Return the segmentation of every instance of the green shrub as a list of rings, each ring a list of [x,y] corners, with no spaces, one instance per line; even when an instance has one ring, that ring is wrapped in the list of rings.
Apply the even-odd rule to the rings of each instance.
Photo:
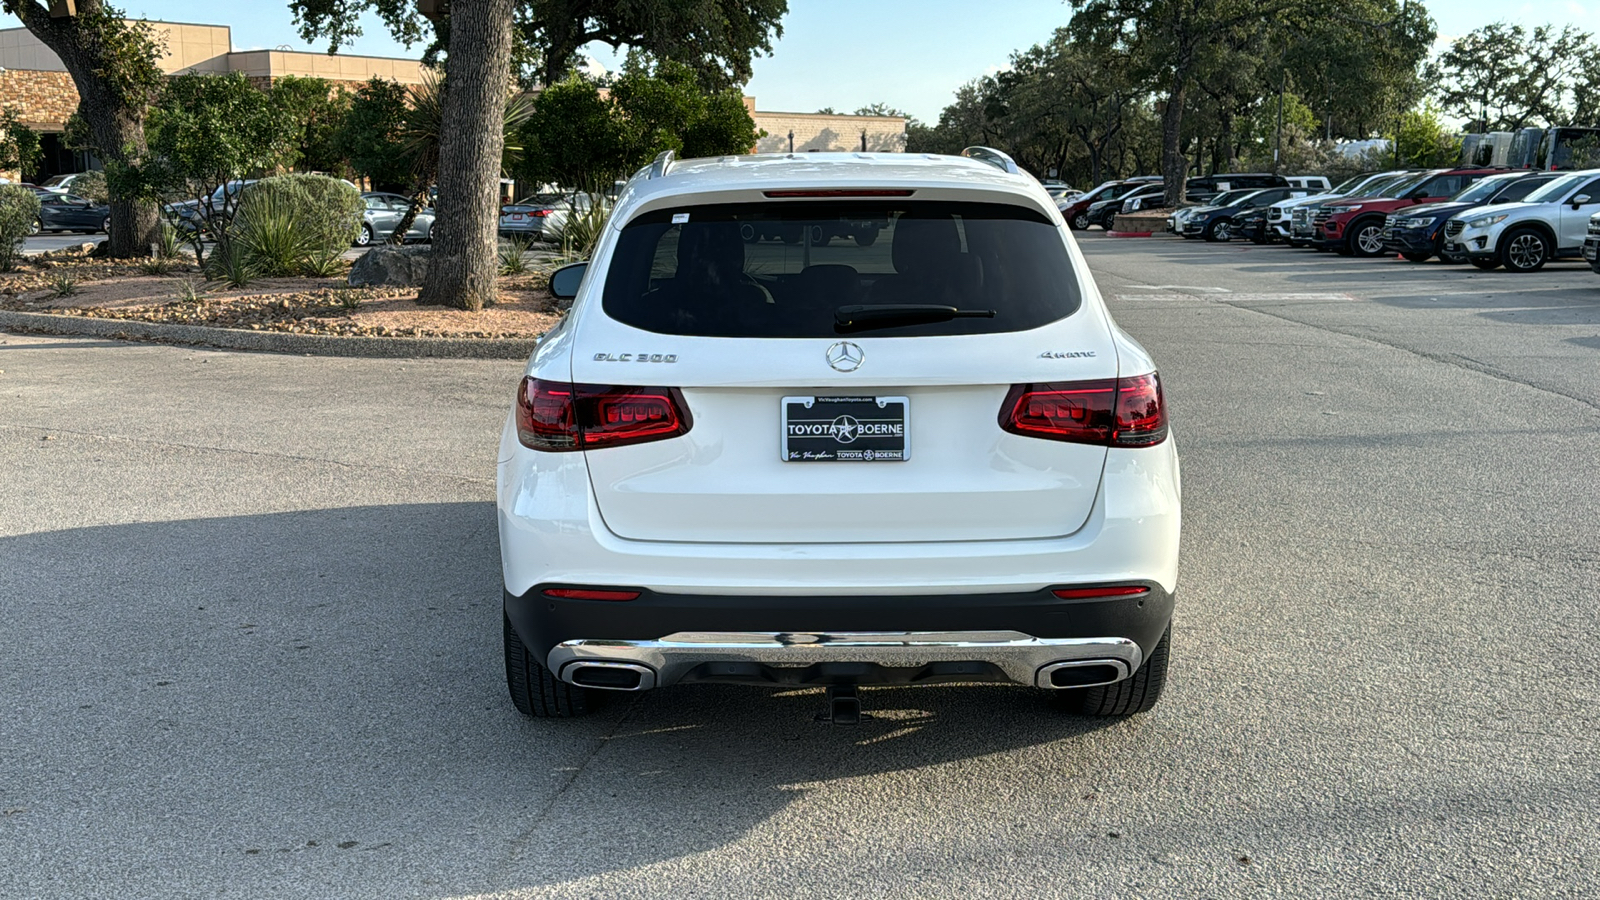
[[[247,212],[242,209],[233,226],[229,247],[238,251],[258,274],[269,277],[286,277],[300,274],[308,266],[309,258],[318,247],[315,237],[302,227],[302,219],[294,199],[289,191],[267,191],[249,194],[250,204]]]
[[[501,275],[519,275],[524,274],[530,269],[524,257],[531,245],[531,240],[524,238],[514,238],[499,246],[500,271]]]
[[[219,245],[207,256],[204,268],[206,276],[212,280],[233,288],[246,288],[261,274],[255,264],[237,241]]]
[[[355,188],[339,180],[325,176],[296,174],[261,179],[242,192],[233,230],[239,237],[254,234],[247,242],[270,247],[270,254],[258,260],[259,267],[265,274],[294,274],[326,267],[326,260],[347,250],[354,242],[362,223],[363,201]],[[285,231],[284,222],[304,240],[304,247],[291,265],[287,257],[291,243]]]
[[[69,273],[64,272],[52,275],[48,282],[48,288],[53,296],[57,298],[66,298],[75,296],[81,292],[76,277]]]
[[[72,181],[70,193],[79,197],[101,203],[109,202],[109,192],[106,174],[102,171],[90,171],[81,174]]]
[[[0,271],[11,271],[20,257],[24,239],[31,233],[40,213],[40,202],[32,190],[14,185],[0,185]]]
[[[569,204],[569,212],[561,234],[562,257],[580,261],[589,258],[602,235],[611,210],[610,202],[601,194],[589,194],[587,209],[578,209],[575,204]]]

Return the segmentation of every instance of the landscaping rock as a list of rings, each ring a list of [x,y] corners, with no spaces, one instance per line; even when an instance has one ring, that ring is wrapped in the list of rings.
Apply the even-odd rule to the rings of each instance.
[[[400,287],[420,287],[427,276],[430,248],[382,246],[374,248],[355,261],[349,275],[349,285],[356,287],[383,286]]]

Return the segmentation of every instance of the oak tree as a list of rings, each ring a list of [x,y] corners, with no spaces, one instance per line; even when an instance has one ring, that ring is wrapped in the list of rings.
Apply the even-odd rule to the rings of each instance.
[[[164,76],[157,64],[163,44],[148,23],[125,21],[122,11],[100,0],[77,0],[74,15],[52,16],[52,4],[35,0],[0,0],[0,10],[17,17],[25,27],[60,59],[72,79],[80,98],[78,114],[87,127],[95,151],[111,175],[110,232],[106,246],[110,256],[124,258],[148,255],[159,234],[159,218],[155,201],[137,190],[138,178],[129,174],[143,162],[146,151],[145,120],[149,106],[163,85]]]

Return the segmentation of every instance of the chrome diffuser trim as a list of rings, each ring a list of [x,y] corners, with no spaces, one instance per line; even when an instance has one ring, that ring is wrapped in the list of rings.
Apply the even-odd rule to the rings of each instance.
[[[912,667],[934,662],[989,662],[1001,669],[1010,680],[1020,685],[1050,687],[1046,670],[1073,664],[1110,663],[1122,666],[1123,678],[1140,668],[1143,656],[1137,643],[1126,638],[1040,638],[1014,631],[976,632],[829,632],[807,633],[728,632],[678,632],[656,640],[577,639],[560,643],[548,653],[547,668],[569,683],[575,666],[584,663],[630,664],[648,667],[654,674],[654,686],[672,686],[694,667],[710,662],[750,662],[779,667],[802,667],[825,662],[864,662],[896,667]]]
[[[574,679],[578,671],[587,668],[621,669],[637,673],[640,679],[638,684],[630,687],[623,687],[592,685],[582,685],[597,689],[628,691],[639,691],[648,690],[656,686],[656,672],[648,666],[630,662],[590,660],[581,660],[574,662],[561,671],[562,678],[570,683],[578,684]]]

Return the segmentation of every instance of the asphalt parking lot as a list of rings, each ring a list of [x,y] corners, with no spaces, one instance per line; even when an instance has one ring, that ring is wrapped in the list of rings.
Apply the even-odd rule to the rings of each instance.
[[[727,687],[670,689],[621,700],[585,721],[527,721],[510,710],[501,669],[493,486],[495,442],[522,365],[512,362],[326,359],[0,334],[0,698],[0,897],[218,897],[1590,897],[1600,894],[1600,523],[1600,277],[1573,263],[1528,276],[1241,245],[1109,238],[1092,231],[1079,238],[1116,316],[1160,360],[1185,471],[1185,540],[1169,693],[1151,714],[1112,724],[1067,716],[1027,688],[943,687],[864,691],[872,720],[855,729],[815,724],[820,694]]]

